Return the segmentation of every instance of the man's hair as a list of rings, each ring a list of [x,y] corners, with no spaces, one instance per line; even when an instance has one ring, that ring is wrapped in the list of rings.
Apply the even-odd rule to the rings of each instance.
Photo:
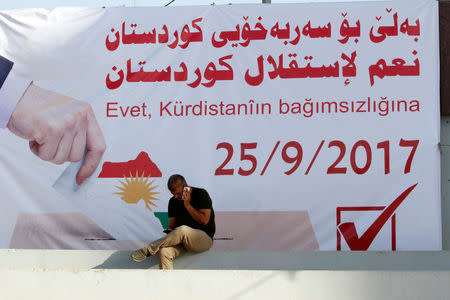
[[[180,189],[185,185],[187,184],[185,178],[181,175],[177,174],[174,174],[173,176],[172,174],[168,180],[168,189],[171,191],[175,191],[176,189]]]

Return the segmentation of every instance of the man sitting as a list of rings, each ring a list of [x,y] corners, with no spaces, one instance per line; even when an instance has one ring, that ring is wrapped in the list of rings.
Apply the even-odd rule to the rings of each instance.
[[[207,191],[203,189],[188,186],[184,177],[180,175],[176,174],[170,177],[168,181],[168,188],[173,195],[169,202],[168,208],[169,226],[165,231],[168,234],[162,238],[152,242],[147,246],[133,252],[131,256],[134,261],[139,262],[144,260],[150,255],[159,254],[159,265],[160,269],[173,269],[173,259],[186,251],[198,253],[206,251],[210,249],[213,243],[213,238],[215,231],[215,217],[212,202]]]

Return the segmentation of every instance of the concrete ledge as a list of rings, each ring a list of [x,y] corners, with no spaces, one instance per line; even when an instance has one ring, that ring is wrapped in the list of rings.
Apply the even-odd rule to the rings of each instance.
[[[3,299],[118,299],[172,299],[227,299],[231,300],[242,299],[329,299],[337,300],[384,299],[447,299],[450,292],[450,271],[434,272],[424,271],[420,272],[370,271],[240,271],[184,270],[167,271],[147,270],[89,270],[76,272],[64,270],[12,270],[0,272],[0,287]]]
[[[170,271],[158,270],[157,257],[151,257],[142,263],[136,263],[129,258],[131,251],[97,250],[18,250],[0,250],[0,289],[2,299],[77,299],[156,299],[230,299],[331,299],[335,300],[386,299],[406,300],[415,299],[447,299],[450,292],[450,253],[446,251],[436,252],[227,252],[211,251],[199,254],[186,254],[176,259],[174,263],[176,270]]]
[[[210,251],[200,254],[185,254],[175,260],[174,265],[175,269],[222,270],[373,270],[412,271],[416,270],[425,271],[450,271],[450,251],[438,251],[434,252],[424,251],[398,252],[321,252],[309,251],[287,252],[257,252],[243,251],[231,252]],[[158,269],[158,257],[150,257],[143,262],[137,263],[130,259],[131,251],[99,250],[22,250],[2,249],[0,253],[0,270],[35,269],[60,270],[118,269]]]

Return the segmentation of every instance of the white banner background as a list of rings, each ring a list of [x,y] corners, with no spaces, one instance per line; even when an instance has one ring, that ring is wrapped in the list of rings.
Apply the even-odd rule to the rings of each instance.
[[[167,178],[174,173],[183,174],[190,185],[207,188],[216,212],[252,212],[236,222],[241,226],[240,233],[273,245],[284,239],[315,239],[320,250],[337,250],[337,207],[387,207],[408,187],[418,184],[395,211],[395,241],[397,250],[440,250],[441,244],[438,84],[438,32],[437,1],[425,1],[360,3],[214,6],[154,8],[133,8],[29,10],[2,12],[0,16],[0,55],[12,60],[20,73],[40,86],[91,103],[102,128],[108,148],[102,160],[110,162],[124,162],[135,159],[141,151],[146,152],[163,173],[161,178],[153,178],[159,192],[156,211],[165,212],[170,194],[166,187]],[[118,241],[150,240],[161,236],[161,224],[145,206],[144,200],[134,204],[125,203],[115,194],[119,179],[93,177],[77,191],[64,187],[57,193],[52,186],[65,166],[55,166],[40,161],[29,152],[27,144],[4,129],[1,133],[0,166],[1,209],[4,213],[1,223],[0,246],[9,249],[19,215],[24,212],[34,214],[80,212]],[[419,101],[419,111],[392,111],[385,115],[379,112],[351,113],[280,114],[280,99],[285,103],[321,103],[325,101],[367,101],[369,96],[372,102],[399,100]],[[174,39],[173,34],[200,17],[203,42],[191,42],[186,49],[171,49],[165,44],[120,44],[114,52],[105,48],[105,38],[116,39],[110,29],[121,32],[124,21],[127,35],[131,32],[130,24],[137,24],[135,33],[150,32],[154,27],[161,34],[163,25],[168,27],[170,44]],[[356,50],[356,77],[344,77],[318,78],[270,79],[267,73],[274,69],[267,59],[270,54],[278,65],[278,55],[284,55],[284,67],[288,68],[295,52],[298,67],[332,65],[337,61],[341,69],[348,63],[340,57],[343,52],[349,57]],[[249,104],[250,99],[257,103],[271,103],[271,114],[173,117],[159,109],[170,101],[193,105],[206,101],[210,104]],[[111,90],[104,84],[108,73],[114,81],[118,78],[113,66],[127,74],[127,59],[131,59],[133,73],[139,70],[138,62],[145,61],[144,71],[164,70],[171,65],[172,71],[180,71],[181,61],[187,65],[188,79],[184,82],[123,82],[119,88]],[[247,47],[226,45],[218,49],[211,44],[212,33],[235,30],[237,24],[242,29],[247,21],[252,30],[259,21],[268,31],[266,40],[252,40]],[[416,58],[420,61],[420,76],[375,77],[373,87],[370,83],[369,68],[383,58],[389,66],[394,58],[401,58],[410,66]],[[195,69],[203,71],[211,61],[222,71],[217,61],[228,54],[234,80],[218,81],[210,88],[200,85],[193,89],[186,84],[196,80]],[[290,24],[290,41],[296,37],[294,27],[303,28],[310,20],[312,27],[331,25],[331,38],[310,38],[302,34],[298,45],[284,44],[282,40],[270,36],[270,29],[278,22],[281,29]],[[371,27],[392,26],[395,12],[398,16],[398,30],[407,17],[411,26],[420,19],[420,35],[416,37],[399,32],[379,43],[371,42],[369,34]],[[259,212],[287,212],[307,212],[305,222],[313,226],[305,238],[296,226],[276,217],[258,224],[251,218]],[[358,140],[367,140],[372,152],[371,165],[364,174],[356,175],[350,164],[350,152]],[[124,107],[146,104],[152,117],[107,117],[107,104],[115,102]],[[342,221],[354,222],[359,238],[382,212],[363,211],[342,213]],[[293,165],[282,160],[282,149],[290,141],[299,142],[303,152],[302,160],[297,170],[290,175],[285,174]],[[392,250],[392,217],[383,227],[368,250]],[[249,176],[238,175],[238,169],[251,169],[250,161],[241,161],[241,143],[257,143],[256,149],[245,150],[257,159],[256,170]],[[361,34],[344,44],[339,42],[341,24],[345,18],[352,27],[360,20]],[[346,167],[346,174],[327,174],[327,170],[339,157],[339,148],[328,146],[332,140],[342,141],[346,147],[345,155],[337,167]],[[226,160],[227,150],[215,148],[223,142],[233,145],[233,155],[225,168],[234,170],[234,175],[214,176],[216,169]],[[258,74],[257,57],[264,56],[264,79],[259,86],[250,86],[245,80],[246,70],[254,77]],[[408,174],[403,171],[412,147],[399,147],[400,139],[420,141]],[[390,173],[385,175],[384,150],[376,147],[382,141],[389,141]],[[86,241],[74,243],[54,243],[55,247],[90,248]],[[361,146],[356,152],[356,165],[361,168],[367,160]],[[309,172],[305,173],[322,140],[323,146]],[[262,171],[278,140],[279,145],[262,176]],[[286,236],[270,234],[274,228],[279,228]],[[295,156],[295,147],[287,150],[287,156]],[[297,247],[274,247],[279,250],[293,250]],[[342,249],[348,249],[346,242],[342,239]],[[70,186],[70,175],[63,179]],[[226,235],[226,228],[217,230]]]

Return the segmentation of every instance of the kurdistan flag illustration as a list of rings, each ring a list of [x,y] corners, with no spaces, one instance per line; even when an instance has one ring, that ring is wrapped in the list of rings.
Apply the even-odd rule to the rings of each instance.
[[[140,152],[135,159],[118,162],[105,161],[97,178],[90,183],[86,190],[85,199],[96,207],[91,207],[85,204],[83,210],[90,217],[116,239],[129,240],[147,240],[160,237],[163,228],[167,228],[168,223],[166,198],[162,202],[159,195],[163,184],[161,171],[151,159],[147,152]]]

